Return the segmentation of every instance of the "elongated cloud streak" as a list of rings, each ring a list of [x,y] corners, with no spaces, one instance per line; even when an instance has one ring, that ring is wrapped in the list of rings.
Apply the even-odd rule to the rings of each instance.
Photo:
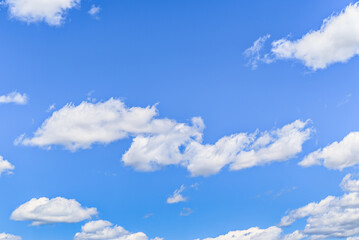
[[[77,106],[68,104],[59,110],[54,112],[36,131],[33,137],[29,138],[21,136],[14,142],[28,146],[37,146],[49,148],[54,145],[61,145],[72,151],[89,148],[95,143],[106,144],[126,138],[133,138],[131,146],[122,156],[123,163],[140,171],[153,171],[169,165],[180,165],[187,168],[192,176],[207,176],[219,172],[224,166],[229,165],[231,170],[239,170],[273,162],[286,161],[302,151],[302,144],[309,139],[312,129],[308,126],[310,121],[297,120],[276,130],[251,133],[238,133],[223,137],[213,144],[204,144],[202,139],[204,126],[203,120],[199,117],[193,117],[191,123],[180,123],[174,120],[163,118],[158,118],[158,112],[156,106],[140,107],[128,107],[120,100],[111,98],[107,101],[97,103],[83,102]]]

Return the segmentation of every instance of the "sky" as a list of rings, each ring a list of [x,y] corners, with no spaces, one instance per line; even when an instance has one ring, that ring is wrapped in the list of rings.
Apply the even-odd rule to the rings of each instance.
[[[0,240],[272,240],[359,239],[359,116],[357,107],[359,103],[359,3],[351,1],[317,0],[288,1],[242,0],[152,1],[136,0],[111,1],[105,0],[2,0],[0,8]]]

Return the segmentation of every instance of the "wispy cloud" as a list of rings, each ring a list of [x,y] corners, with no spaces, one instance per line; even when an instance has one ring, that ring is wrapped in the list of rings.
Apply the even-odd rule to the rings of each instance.
[[[96,18],[98,18],[98,14],[100,13],[101,8],[98,6],[92,5],[91,9],[87,12],[92,16]]]
[[[181,212],[180,211],[180,216],[188,216],[190,215],[195,211],[189,208],[183,208]]]
[[[268,63],[272,62],[272,60],[269,55],[270,54],[265,54],[263,57],[261,54],[261,50],[263,49],[264,45],[266,42],[270,37],[270,35],[268,34],[262,37],[261,37],[255,41],[251,47],[245,50],[244,54],[249,60],[247,64],[247,65],[251,66],[252,69],[257,69],[259,63],[261,62]]]
[[[167,202],[168,204],[172,204],[180,202],[184,202],[187,201],[187,198],[183,197],[183,195],[181,193],[185,190],[185,186],[183,185],[178,189],[176,189],[172,195],[168,199],[167,197]]]

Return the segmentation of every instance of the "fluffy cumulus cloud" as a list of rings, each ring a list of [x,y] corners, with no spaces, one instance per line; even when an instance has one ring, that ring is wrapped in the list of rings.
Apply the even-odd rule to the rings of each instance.
[[[185,154],[187,161],[187,168],[194,176],[203,175],[208,175],[216,173],[222,169],[225,165],[230,164],[230,170],[239,170],[278,161],[286,161],[302,151],[302,146],[305,141],[309,139],[311,132],[311,128],[308,128],[309,121],[302,121],[298,120],[281,128],[271,131],[266,131],[261,133],[257,132],[252,134],[244,133],[235,134],[221,138],[214,145],[206,144],[202,144],[198,142],[191,142],[186,149]]]
[[[270,63],[278,59],[296,59],[304,63],[308,67],[314,70],[323,69],[334,63],[342,62],[346,62],[353,57],[359,54],[359,2],[351,4],[338,14],[334,14],[323,21],[322,27],[318,30],[309,32],[297,40],[291,40],[285,38],[272,42],[272,47],[271,52],[263,56],[258,53],[263,46],[264,42],[267,38],[266,36],[259,39],[254,43],[253,47],[246,51],[247,55],[250,59],[250,64],[255,68],[259,62]]]
[[[67,11],[79,5],[81,0],[53,0],[49,1],[45,0],[4,0],[4,3],[8,6],[10,15],[12,17],[28,23],[40,22],[43,21],[51,25],[60,25],[63,21],[65,17]]]
[[[110,222],[102,220],[92,221],[82,226],[82,231],[75,234],[74,240],[147,240],[149,239],[145,234],[141,232],[135,233],[131,233],[120,226],[114,225]],[[152,240],[164,240],[158,237]]]
[[[13,234],[0,233],[0,240],[22,240],[22,238],[18,236],[12,235]]]
[[[155,107],[140,108],[140,107],[127,108],[121,100],[111,99],[105,102],[100,102],[95,104],[88,102],[83,102],[79,105],[68,104],[59,110],[54,112],[42,125],[35,133],[34,137],[22,139],[22,144],[27,145],[44,147],[54,145],[62,145],[68,149],[75,150],[88,148],[95,143],[102,143],[104,144],[128,137],[129,134],[134,134],[152,132],[161,132],[163,127],[171,127],[171,122],[165,120],[161,122],[153,121],[153,117],[157,114]]]
[[[286,216],[282,218],[280,226],[289,226],[299,219],[306,218],[306,225],[303,233],[311,236],[311,239],[320,239],[343,238],[349,237],[349,239],[355,239],[359,234],[359,192],[349,192],[339,197],[329,196],[318,202],[313,202],[301,208],[293,210]],[[344,183],[344,188],[347,192],[352,190],[357,191],[356,184],[354,187],[349,176],[345,176],[341,185]]]
[[[1,156],[0,157],[0,176],[4,173],[12,173],[12,169],[13,171],[15,167],[9,162],[6,160]]]
[[[26,94],[22,94],[15,91],[8,94],[0,96],[0,103],[11,103],[20,104],[22,105],[27,103],[28,99],[27,95]]]
[[[311,130],[308,126],[309,121],[302,121],[298,120],[279,129],[271,131],[249,133],[239,133],[221,138],[214,144],[203,144],[202,139],[204,124],[202,119],[198,117],[193,118],[191,123],[180,123],[174,120],[163,118],[158,118],[158,112],[156,106],[128,108],[121,100],[111,98],[107,101],[95,103],[83,102],[77,106],[69,104],[52,114],[36,131],[33,137],[21,137],[14,142],[29,146],[51,147],[53,145],[61,145],[73,151],[88,148],[97,143],[105,144],[128,137],[133,137],[131,146],[124,154],[122,158],[123,163],[140,171],[153,171],[168,165],[180,165],[187,168],[193,176],[205,176],[217,173],[225,166],[229,164],[232,170],[238,170],[277,161],[285,161],[301,152],[303,143],[310,137]]]
[[[343,179],[340,185],[343,190],[349,192],[359,192],[359,180],[353,179],[351,174],[347,174]]]
[[[161,132],[155,131],[149,134],[140,134],[134,138],[129,150],[124,154],[122,159],[125,165],[134,167],[136,169],[142,171],[153,171],[158,169],[162,166],[170,165],[185,164],[184,160],[185,160],[183,149],[188,147],[191,142],[202,142],[202,131],[204,127],[203,122],[201,118],[192,118],[192,125],[182,123],[178,123],[174,120],[162,119],[155,120],[157,126],[161,128]]]
[[[351,4],[338,15],[334,15],[324,20],[322,27],[318,30],[309,32],[300,39],[293,41],[282,39],[274,42],[272,50],[276,57],[288,59],[292,58],[302,60],[307,67],[315,69],[322,69],[327,67],[328,65],[339,62],[345,62],[359,53],[359,9],[358,2],[354,4]]]
[[[219,236],[214,238],[208,238],[202,240],[265,240],[299,240],[304,238],[306,236],[301,233],[297,231],[291,234],[285,235],[282,234],[282,229],[278,227],[273,226],[266,229],[261,229],[257,227],[254,227],[247,230],[242,230],[232,231],[224,235]]]
[[[343,140],[339,142],[335,142],[306,156],[299,164],[305,167],[316,165],[323,165],[328,168],[341,170],[347,167],[353,166],[359,163],[359,132],[352,132],[346,136]]]
[[[185,189],[185,186],[183,185],[178,189],[176,189],[172,195],[168,199],[167,197],[167,202],[168,204],[172,204],[180,202],[185,202],[187,200],[182,194],[182,193]]]
[[[82,207],[80,203],[73,199],[69,200],[64,198],[58,197],[59,198],[50,199],[46,198],[32,199],[18,207],[11,215],[11,219],[17,221],[31,221],[33,225],[38,225],[56,223],[73,223],[80,222],[87,219],[90,219],[92,216],[97,214],[97,208],[88,208]]]

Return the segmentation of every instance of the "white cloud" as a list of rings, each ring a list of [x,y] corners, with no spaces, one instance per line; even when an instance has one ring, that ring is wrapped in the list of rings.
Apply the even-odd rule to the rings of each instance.
[[[134,137],[129,150],[123,154],[122,161],[126,166],[130,166],[140,171],[153,171],[169,165],[180,165],[187,168],[193,176],[206,176],[217,173],[225,166],[230,164],[231,170],[238,170],[277,161],[285,161],[301,152],[303,143],[310,137],[311,130],[308,126],[309,121],[302,121],[298,120],[279,129],[262,133],[256,132],[252,134],[244,133],[235,134],[221,138],[214,144],[202,144],[202,138],[204,126],[202,118],[194,117],[191,124],[179,123],[177,121],[164,118],[156,118],[158,114],[155,106],[143,108],[139,107],[128,108],[122,101],[112,98],[107,101],[98,103],[84,102],[77,106],[68,104],[59,110],[54,112],[36,131],[32,139],[21,136],[15,140],[15,144],[21,144],[31,146],[50,147],[54,145],[61,145],[73,151],[88,148],[97,143],[105,144],[128,137]]]
[[[255,41],[251,47],[245,50],[244,54],[249,60],[248,65],[250,65],[252,69],[256,69],[258,67],[258,63],[261,62],[269,63],[272,62],[272,61],[268,54],[261,56],[260,52],[264,46],[265,42],[270,38],[270,35],[268,34],[264,36],[259,38]]]
[[[149,240],[145,233],[140,232],[136,233],[131,233],[120,226],[115,225],[115,226],[111,223],[107,221],[101,220],[96,221],[92,221],[82,226],[82,231],[75,234],[74,240]],[[152,240],[161,240],[161,238],[156,238]]]
[[[283,39],[273,42],[272,52],[277,59],[297,59],[303,62],[308,67],[313,69],[313,70],[326,68],[328,65],[339,62],[345,62],[359,54],[359,3],[357,3],[348,5],[340,14],[330,16],[329,18],[325,19],[320,29],[316,31],[311,31],[298,40],[292,41],[287,39]]]
[[[9,162],[6,160],[2,158],[4,157],[0,156],[0,177],[2,173],[12,173],[12,169],[13,171],[15,167]]]
[[[26,94],[21,94],[15,91],[5,95],[1,95],[0,98],[0,103],[11,103],[20,104],[22,105],[27,103],[28,98]]]
[[[282,236],[282,229],[278,227],[274,226],[266,229],[261,229],[257,227],[254,227],[247,230],[242,230],[232,231],[224,235],[219,236],[214,238],[207,238],[202,240],[265,240],[299,240],[304,238],[306,236],[301,233],[297,231],[291,234]]]
[[[269,240],[294,240],[309,239],[313,240],[318,239],[336,239],[359,240],[359,197],[358,186],[359,180],[352,180],[350,173],[343,178],[343,179],[340,185],[347,193],[339,197],[329,196],[318,202],[312,202],[300,208],[291,211],[281,219],[279,226],[276,226],[265,229],[260,229],[256,227],[244,230],[233,231],[215,238],[207,238],[203,240],[260,240],[264,239]],[[297,230],[292,233],[284,235],[281,227],[287,227],[301,219],[307,221],[303,230]]]
[[[185,186],[183,185],[178,189],[176,189],[172,195],[168,199],[167,197],[167,202],[168,204],[172,204],[180,202],[185,202],[187,200],[181,193],[185,190]]]
[[[91,9],[87,12],[92,16],[97,17],[97,16],[99,13],[101,9],[99,6],[92,5]]]
[[[359,132],[352,132],[346,136],[343,140],[339,142],[335,142],[323,148],[311,153],[304,158],[299,164],[305,167],[316,165],[323,165],[328,168],[341,170],[347,167],[353,166],[359,163]]]
[[[0,233],[0,240],[22,240],[22,238],[18,236],[13,235],[4,233]]]
[[[303,233],[311,236],[310,239],[318,239],[337,238],[354,237],[359,235],[359,192],[349,192],[340,197],[329,196],[319,202],[313,202],[301,208],[293,210],[286,216],[281,219],[280,226],[289,226],[299,219],[306,218],[306,224]],[[346,191],[355,191],[358,190],[351,185],[350,180],[350,175],[347,175],[343,180],[341,184]]]
[[[351,174],[347,174],[343,179],[340,185],[343,190],[349,192],[359,192],[359,180],[353,180]]]
[[[293,233],[285,235],[283,239],[284,240],[300,240],[305,238],[307,236],[301,232],[297,230],[293,232]]]
[[[19,20],[29,23],[39,22],[43,21],[50,25],[60,25],[64,21],[65,17],[67,11],[79,5],[80,4],[80,0],[26,0],[4,0],[9,9],[10,16]]]
[[[68,149],[74,150],[88,148],[95,143],[101,143],[105,144],[128,137],[129,134],[134,134],[152,132],[161,132],[166,122],[163,125],[162,122],[152,121],[153,117],[157,114],[155,107],[140,108],[140,107],[127,108],[122,101],[110,98],[107,102],[100,102],[95,104],[87,102],[83,102],[79,105],[68,104],[59,110],[54,112],[42,125],[35,133],[33,138],[23,138],[22,144],[27,145],[44,147],[54,145],[62,145]]]
[[[61,197],[50,199],[46,198],[42,198],[36,199],[34,198],[18,207],[11,215],[11,219],[17,221],[31,221],[33,225],[38,225],[56,223],[73,223],[80,222],[87,219],[90,219],[92,216],[97,214],[97,208],[86,208],[82,207],[80,203],[73,199],[69,200]]]
[[[234,134],[230,136],[221,138],[213,145],[203,145],[197,142],[193,142],[187,147],[185,155],[189,160],[187,169],[195,176],[202,175],[208,175],[216,173],[222,169],[225,165],[230,164],[230,170],[239,170],[278,161],[285,161],[302,151],[302,144],[309,139],[311,133],[311,129],[307,127],[309,121],[302,121],[298,120],[281,128],[268,132],[250,134],[244,133]]]
[[[193,141],[201,141],[202,137],[202,131],[204,127],[202,119],[198,118],[192,118],[192,125],[189,125],[166,119],[156,121],[157,126],[163,130],[160,133],[156,132],[149,134],[141,134],[134,138],[130,148],[123,156],[122,160],[126,166],[131,166],[140,171],[153,171],[158,169],[162,166],[184,164],[184,154],[181,150],[181,147],[185,147]]]

